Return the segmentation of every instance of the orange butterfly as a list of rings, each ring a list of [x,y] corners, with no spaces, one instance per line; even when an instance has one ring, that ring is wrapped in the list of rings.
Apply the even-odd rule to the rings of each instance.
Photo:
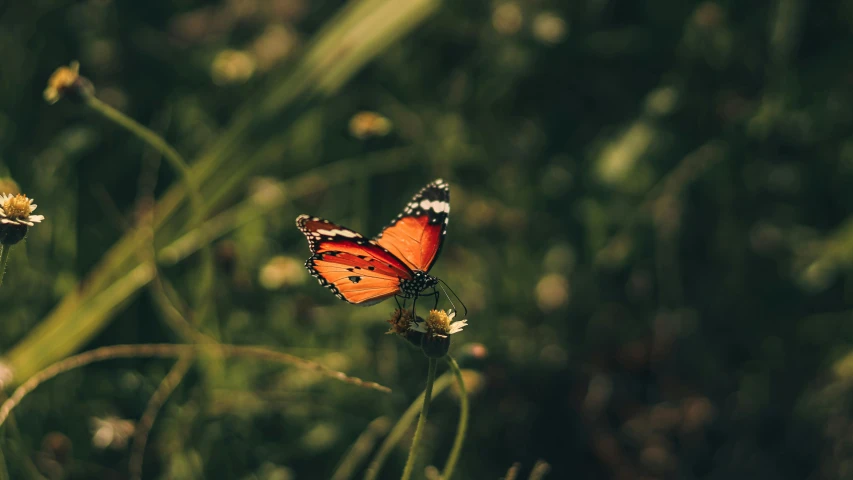
[[[353,230],[320,218],[302,215],[296,218],[296,226],[306,235],[312,255],[305,264],[310,273],[339,298],[353,304],[372,305],[391,297],[416,298],[426,289],[437,285],[439,280],[428,274],[441,249],[449,218],[449,185],[439,178],[429,184],[416,194],[403,210],[375,239],[368,239]]]

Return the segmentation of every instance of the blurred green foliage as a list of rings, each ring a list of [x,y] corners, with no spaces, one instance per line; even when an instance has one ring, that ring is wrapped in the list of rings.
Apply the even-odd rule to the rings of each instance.
[[[853,464],[853,359],[853,216],[853,3],[794,0],[735,2],[510,0],[490,2],[249,0],[136,2],[123,0],[0,2],[0,177],[13,179],[47,217],[13,252],[0,294],[0,350],[17,372],[31,373],[72,352],[112,344],[188,341],[162,314],[145,274],[123,277],[153,244],[143,233],[156,198],[157,231],[153,246],[173,298],[192,306],[202,266],[197,244],[183,243],[192,214],[182,202],[180,178],[146,145],[69,98],[49,107],[41,95],[53,70],[77,58],[101,99],[159,133],[189,160],[203,187],[216,267],[212,319],[198,328],[223,343],[269,346],[394,389],[389,395],[330,380],[308,370],[243,360],[225,360],[217,371],[196,364],[165,403],[153,427],[143,464],[144,478],[329,479],[350,449],[368,452],[353,472],[359,479],[379,441],[423,388],[427,362],[421,353],[385,331],[393,302],[364,309],[343,304],[317,285],[302,267],[308,248],[292,221],[300,212],[321,215],[373,235],[394,216],[416,190],[439,175],[451,183],[453,212],[444,249],[435,270],[468,304],[470,326],[452,340],[471,394],[472,418],[456,478],[500,478],[517,461],[524,479],[539,458],[551,464],[550,478],[847,478]],[[0,444],[11,478],[127,478],[131,449],[128,434],[172,364],[165,360],[120,360],[90,365],[50,380],[23,401]],[[436,398],[429,415],[424,465],[442,466],[452,445],[459,408],[452,389]],[[410,431],[379,477],[397,478],[405,461]],[[128,286],[102,310],[76,299]],[[126,246],[121,268],[106,276],[118,244]]]

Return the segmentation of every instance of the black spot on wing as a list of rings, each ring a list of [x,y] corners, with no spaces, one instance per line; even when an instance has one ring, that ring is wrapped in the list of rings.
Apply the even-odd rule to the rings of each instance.
[[[315,260],[322,260],[323,256],[326,255],[335,256],[336,252],[330,252],[323,254],[317,254],[313,255],[306,260],[305,266],[311,275],[317,279],[320,285],[329,289],[336,297],[353,305],[368,306],[369,304],[362,303],[362,304],[351,302],[344,297],[333,283],[329,282],[315,269]]]

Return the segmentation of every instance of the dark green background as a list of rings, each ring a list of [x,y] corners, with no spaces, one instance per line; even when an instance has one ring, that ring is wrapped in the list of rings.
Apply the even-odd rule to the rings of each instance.
[[[853,172],[853,3],[796,0],[711,2],[584,0],[580,1],[447,2],[402,40],[394,42],[333,95],[252,132],[246,148],[281,137],[286,145],[252,174],[284,181],[339,160],[354,172],[216,239],[216,324],[202,327],[226,343],[268,345],[392,387],[390,396],[296,370],[244,360],[228,361],[221,378],[213,383],[196,367],[168,401],[154,426],[145,459],[145,478],[178,478],[325,478],[372,419],[395,419],[423,388],[427,360],[399,339],[384,335],[392,301],[364,309],[341,303],[300,270],[308,248],[292,221],[300,213],[318,214],[374,235],[418,189],[440,175],[452,185],[452,214],[444,250],[433,272],[449,283],[470,308],[468,329],[454,338],[451,350],[470,370],[472,419],[456,478],[499,479],[516,460],[524,478],[537,458],[551,463],[553,479],[848,478],[852,475],[851,378],[833,368],[853,343],[851,295]],[[69,99],[48,107],[40,96],[53,69],[77,58],[102,99],[160,133],[190,160],[221,136],[235,112],[286,77],[314,36],[345,2],[296,0],[170,1],[0,1],[0,176],[11,176],[48,217],[13,253],[0,295],[0,350],[11,349],[101,260],[103,255],[136,221],[152,175],[157,196],[178,180],[147,146]],[[34,478],[28,461],[49,478],[126,478],[129,448],[94,448],[90,417],[138,418],[171,363],[161,360],[102,362],[61,376],[38,388],[16,411],[19,436],[6,431],[2,446],[11,478]],[[145,288],[84,348],[113,344],[180,341],[163,321]],[[211,67],[224,49],[258,54],[255,41],[272,30],[294,45],[241,83],[215,82]],[[442,394],[430,411],[426,462],[442,466],[454,436],[458,407],[452,395]],[[349,133],[349,120],[361,110],[379,111],[395,125],[388,136],[359,141]],[[197,254],[161,272],[188,299],[198,276]],[[265,289],[260,272],[278,254],[299,266],[284,286]],[[249,181],[214,205],[213,214],[245,201],[255,182]],[[398,478],[407,452],[405,440],[385,467],[382,478]],[[476,360],[469,355],[472,342],[485,345],[489,356]],[[548,22],[565,27],[562,37],[542,37]],[[227,163],[245,162],[242,151],[234,151]]]

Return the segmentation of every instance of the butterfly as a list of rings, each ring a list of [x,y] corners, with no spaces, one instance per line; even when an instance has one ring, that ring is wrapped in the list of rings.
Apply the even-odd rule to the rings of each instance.
[[[375,304],[391,297],[416,298],[425,290],[438,284],[438,279],[428,273],[438,257],[447,229],[450,209],[448,184],[438,178],[420,190],[397,217],[374,238],[370,239],[353,230],[321,218],[304,215],[297,217],[296,224],[306,237],[312,254],[305,264],[308,271],[339,298],[350,303],[365,306]]]

